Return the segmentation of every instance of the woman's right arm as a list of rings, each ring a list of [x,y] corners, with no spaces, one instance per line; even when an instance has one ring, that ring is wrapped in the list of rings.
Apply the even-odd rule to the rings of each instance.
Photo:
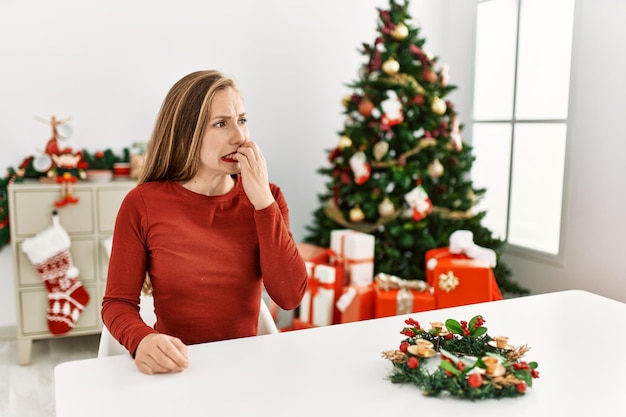
[[[149,251],[146,233],[146,223],[147,215],[140,189],[135,188],[128,193],[119,210],[115,225],[105,293],[102,304],[102,319],[108,330],[134,357],[138,368],[143,372],[148,374],[179,371],[188,366],[186,347],[179,339],[164,334],[160,334],[141,319],[139,312],[140,293],[147,271]]]

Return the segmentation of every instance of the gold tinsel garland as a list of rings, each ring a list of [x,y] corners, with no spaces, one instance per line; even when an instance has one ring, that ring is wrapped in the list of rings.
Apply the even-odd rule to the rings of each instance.
[[[375,231],[380,226],[386,224],[400,216],[402,212],[402,209],[397,210],[391,215],[386,217],[382,217],[375,223],[370,223],[362,222],[358,223],[347,220],[337,205],[331,200],[329,200],[324,207],[324,211],[326,215],[340,225],[350,229],[365,233],[370,233]]]
[[[376,223],[360,222],[352,222],[345,218],[345,217],[337,205],[332,200],[328,200],[324,207],[324,211],[327,217],[344,227],[364,233],[372,233],[380,227],[398,218],[403,213],[404,209],[398,209],[391,216],[381,217]],[[431,215],[434,213],[438,214],[441,218],[454,220],[463,219],[468,219],[473,217],[471,210],[465,211],[455,211],[442,207],[434,206]]]
[[[436,140],[433,138],[422,138],[419,142],[417,146],[406,152],[402,153],[399,157],[394,160],[382,162],[378,161],[370,161],[370,166],[374,169],[387,168],[393,166],[401,165],[405,165],[408,158],[420,152],[423,148],[436,145]]]

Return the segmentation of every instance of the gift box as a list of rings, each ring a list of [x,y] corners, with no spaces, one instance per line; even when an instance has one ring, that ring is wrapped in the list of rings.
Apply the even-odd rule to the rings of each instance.
[[[339,323],[341,314],[334,304],[341,295],[343,291],[345,278],[344,265],[342,262],[335,262],[336,253],[330,249],[306,243],[298,243],[297,245],[299,253],[305,262],[309,262],[315,265],[319,265],[321,264],[333,267],[335,270],[335,282],[333,306],[333,324]]]
[[[407,280],[394,276],[386,274],[378,274],[373,285],[374,291],[374,316],[378,318],[411,313],[416,312],[436,309],[436,303],[433,289],[426,282],[419,280]]]
[[[339,229],[331,231],[330,245],[333,255],[330,262],[339,263],[343,263],[344,267],[344,286],[366,287],[372,284],[374,276],[374,262],[375,240],[373,235],[355,231],[350,229]]]
[[[333,313],[335,301],[335,291],[336,271],[334,267],[322,264],[315,264],[311,262],[305,262],[309,279],[306,292],[299,307],[299,319],[314,326],[324,326],[333,324]]]
[[[374,290],[373,285],[362,287],[357,287],[353,286],[345,287],[342,295],[341,295],[336,303],[337,308],[340,312],[340,323],[346,323],[370,319],[374,318]]]
[[[426,282],[432,285],[433,282],[435,282],[434,274],[434,270],[439,260],[446,259],[468,259],[466,255],[460,254],[455,254],[451,253],[447,247],[428,250],[425,254],[426,276]]]
[[[434,289],[437,309],[491,301],[502,300],[502,295],[498,286],[489,261],[484,259],[472,259],[460,254],[446,254],[447,248],[430,250],[426,252],[427,282]]]

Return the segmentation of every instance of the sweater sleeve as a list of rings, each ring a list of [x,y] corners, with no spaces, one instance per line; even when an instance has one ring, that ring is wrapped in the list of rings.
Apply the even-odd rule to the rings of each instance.
[[[306,290],[307,282],[307,275],[305,265],[290,230],[288,207],[285,199],[279,188],[272,184],[272,191],[276,202],[264,209],[258,210],[254,213],[259,243],[261,271],[264,285],[270,297],[282,308],[286,310],[292,310],[300,304]]]
[[[139,312],[140,295],[147,268],[147,251],[145,243],[145,233],[143,220],[145,216],[145,209],[140,191],[136,188],[128,193],[118,212],[114,229],[112,250],[109,265],[106,288],[102,304],[102,319],[112,336],[125,346],[133,356],[139,343],[145,336],[156,331],[145,323],[141,318]]]

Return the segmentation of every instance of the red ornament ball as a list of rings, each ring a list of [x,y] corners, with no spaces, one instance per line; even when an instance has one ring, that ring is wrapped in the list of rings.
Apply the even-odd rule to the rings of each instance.
[[[424,96],[420,94],[421,95],[417,95],[413,98],[412,103],[418,106],[422,106],[425,102],[425,98]]]
[[[525,392],[527,387],[525,381],[524,383],[523,381],[515,385],[517,393],[523,393]]]
[[[422,76],[423,80],[429,83],[435,83],[437,80],[437,74],[433,71],[429,70],[425,70]]]
[[[399,350],[404,353],[406,353],[409,346],[409,343],[407,342],[402,342],[399,347]]]
[[[375,106],[371,100],[367,98],[363,98],[360,102],[358,106],[358,109],[359,113],[365,117],[370,117],[373,111]]]

